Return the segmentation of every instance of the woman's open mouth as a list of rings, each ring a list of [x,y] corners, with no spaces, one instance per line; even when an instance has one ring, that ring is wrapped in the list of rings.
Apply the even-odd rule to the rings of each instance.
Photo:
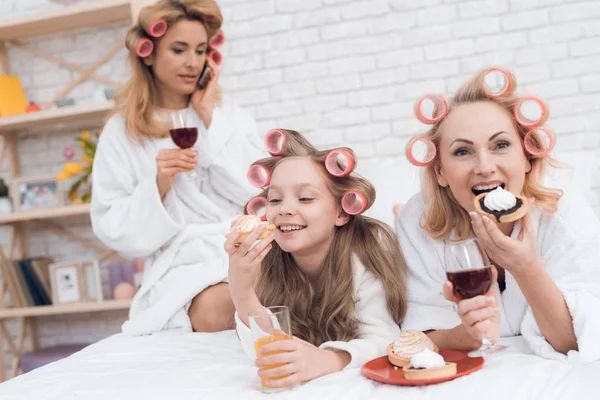
[[[479,185],[475,186],[471,189],[472,193],[476,196],[481,195],[479,194],[490,192],[495,189],[499,186],[503,189],[505,189],[505,184],[503,183],[492,183],[494,184],[484,185]]]

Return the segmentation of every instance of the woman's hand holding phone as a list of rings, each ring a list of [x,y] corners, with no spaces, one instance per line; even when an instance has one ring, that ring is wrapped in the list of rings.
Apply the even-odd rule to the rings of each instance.
[[[207,68],[211,68],[209,72],[210,76],[206,88],[202,89],[198,88],[192,95],[191,99],[192,105],[202,120],[205,126],[209,128],[212,121],[212,116],[216,103],[218,91],[218,81],[220,74],[217,64],[209,57],[207,57]]]

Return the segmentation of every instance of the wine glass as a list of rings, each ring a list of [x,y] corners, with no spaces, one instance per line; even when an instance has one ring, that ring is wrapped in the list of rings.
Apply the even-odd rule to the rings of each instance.
[[[486,294],[493,283],[492,278],[492,272],[490,259],[477,239],[469,239],[464,241],[452,243],[446,243],[444,250],[444,260],[447,279],[453,284],[453,294],[460,299],[467,299]],[[486,334],[482,341],[482,345],[479,350],[468,355],[475,356],[484,355],[493,351],[501,350],[503,347],[494,345]]]
[[[198,131],[197,127],[191,127],[187,126],[187,109],[181,110],[172,110],[168,111],[170,128],[169,133],[174,143],[181,149],[187,149],[194,146],[198,137]],[[196,171],[194,170],[186,173],[187,180],[194,180],[198,178]]]

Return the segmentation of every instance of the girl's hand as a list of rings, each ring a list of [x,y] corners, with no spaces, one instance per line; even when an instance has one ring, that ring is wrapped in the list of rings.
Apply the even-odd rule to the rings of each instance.
[[[474,212],[470,212],[473,229],[484,249],[493,261],[507,270],[514,275],[522,275],[535,274],[542,262],[541,258],[538,251],[536,240],[536,233],[533,227],[533,222],[529,211],[521,220],[521,230],[516,240],[505,235],[491,219],[484,217]],[[533,200],[529,202],[532,204]]]
[[[267,380],[267,384],[271,387],[284,387],[309,381],[318,377],[341,370],[350,362],[350,356],[347,352],[322,349],[295,337],[291,340],[282,340],[267,344],[260,349],[260,354],[266,354],[261,358],[257,358],[255,363],[259,368],[258,373],[259,377],[275,377],[284,376],[286,378]],[[267,369],[263,368],[275,364],[285,364],[279,367]],[[280,352],[275,354],[272,352]]]
[[[254,293],[254,283],[259,274],[261,262],[272,247],[271,243],[275,237],[274,233],[254,245],[260,234],[262,234],[268,224],[262,223],[237,247],[235,247],[236,240],[240,234],[240,230],[234,230],[229,234],[224,246],[225,250],[229,255],[229,264],[228,277],[229,287],[233,300],[236,306],[239,301],[243,301],[245,297]]]
[[[157,183],[161,200],[171,187],[173,183],[176,174],[182,172],[188,172],[194,170],[197,163],[196,157],[198,153],[197,150],[191,149],[161,149],[156,157],[157,175]]]
[[[197,112],[207,129],[209,128],[212,121],[212,115],[215,108],[218,91],[218,81],[220,74],[217,64],[210,58],[206,57],[207,63],[211,70],[211,75],[208,83],[204,91],[197,88],[191,97],[191,102],[194,109]]]
[[[492,264],[492,285],[486,294],[463,300],[453,294],[453,286],[451,282],[447,281],[444,285],[443,289],[445,298],[450,301],[456,303],[458,307],[457,311],[463,325],[469,335],[480,344],[485,335],[494,344],[500,337],[500,314],[496,299],[495,292],[496,282],[498,273],[496,269]]]

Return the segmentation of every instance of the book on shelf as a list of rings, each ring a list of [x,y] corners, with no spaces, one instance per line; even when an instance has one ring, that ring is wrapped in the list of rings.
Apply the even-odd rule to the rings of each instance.
[[[2,256],[2,272],[7,284],[9,293],[14,307],[26,307],[52,304],[49,277],[48,266],[52,263],[52,259],[41,257],[10,261]]]

